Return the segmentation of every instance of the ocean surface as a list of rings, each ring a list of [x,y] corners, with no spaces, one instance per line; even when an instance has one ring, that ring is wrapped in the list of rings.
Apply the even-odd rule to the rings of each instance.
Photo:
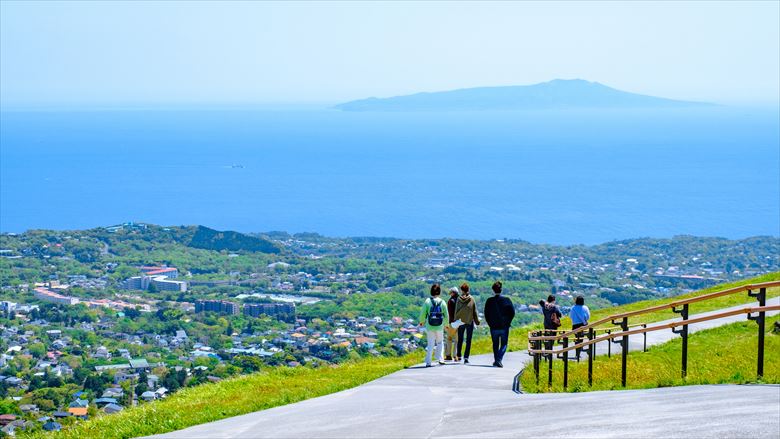
[[[78,229],[135,221],[167,225],[200,224],[215,228],[251,232],[278,230],[316,232],[331,236],[375,236],[421,238],[519,238],[538,243],[589,244],[634,237],[669,237],[680,234],[737,238],[759,235],[780,235],[780,115],[777,108],[710,107],[698,109],[417,113],[358,113],[324,109],[212,109],[77,111],[6,111],[0,114],[0,231],[17,232],[35,228]]]

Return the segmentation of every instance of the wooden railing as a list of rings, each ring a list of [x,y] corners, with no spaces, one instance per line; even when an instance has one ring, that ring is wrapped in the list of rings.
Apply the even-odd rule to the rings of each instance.
[[[683,377],[687,376],[688,325],[743,314],[758,324],[757,373],[758,378],[763,377],[765,321],[766,311],[780,311],[780,305],[766,306],[766,288],[780,287],[780,280],[736,287],[643,309],[616,314],[573,330],[544,330],[530,331],[528,339],[528,354],[534,357],[533,363],[536,379],[538,384],[540,363],[545,356],[548,361],[548,386],[552,386],[552,362],[554,357],[562,358],[563,362],[563,388],[568,386],[568,368],[569,352],[587,350],[588,362],[588,384],[592,387],[593,366],[596,344],[607,341],[610,352],[612,343],[620,343],[622,360],[621,377],[622,386],[626,387],[628,344],[629,336],[641,334],[645,337],[644,345],[646,349],[646,333],[667,329],[682,336],[681,372]],[[758,306],[742,308],[689,319],[689,305],[747,291],[748,296],[757,299]],[[646,323],[629,325],[627,318],[669,309],[680,315],[681,319],[677,321],[650,326]],[[617,328],[597,328],[606,323],[619,326]],[[558,349],[552,347],[556,342],[563,346]],[[605,335],[597,336],[596,331],[604,331]],[[575,344],[568,344],[571,338]]]

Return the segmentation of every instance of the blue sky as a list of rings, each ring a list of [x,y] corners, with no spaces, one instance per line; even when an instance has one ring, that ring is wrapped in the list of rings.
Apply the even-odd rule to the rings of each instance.
[[[257,2],[37,2],[1,1],[0,6],[0,100],[3,106],[46,105],[200,103],[327,102],[476,86],[527,84],[558,78],[584,78],[629,91],[680,99],[746,103],[777,102],[780,90],[780,2],[495,2],[279,3]]]

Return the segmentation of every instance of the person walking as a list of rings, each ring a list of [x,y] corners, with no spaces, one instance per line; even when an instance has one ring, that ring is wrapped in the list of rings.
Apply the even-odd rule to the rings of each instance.
[[[584,297],[580,295],[576,297],[575,304],[572,308],[569,314],[572,322],[572,331],[584,326],[587,326],[590,318],[590,313],[589,309],[585,304]],[[583,342],[583,331],[575,332],[575,343],[578,344]],[[582,349],[583,348],[576,348],[576,359],[579,361]]]
[[[460,360],[461,352],[464,364],[468,364],[474,327],[475,324],[479,326],[480,322],[477,313],[477,306],[475,301],[469,292],[469,284],[463,283],[460,288],[461,294],[458,298],[455,310],[455,321],[460,320],[463,324],[458,329],[457,353],[456,355]],[[465,351],[462,350],[464,339],[466,343]]]
[[[562,314],[559,307],[555,303],[555,295],[549,295],[546,302],[542,300],[540,303],[544,317],[544,323],[545,335],[550,336],[554,336],[561,325]],[[545,349],[550,351],[553,347],[554,340],[545,341]]]
[[[445,361],[449,361],[453,360],[453,354],[455,361],[460,361],[456,354],[458,335],[457,329],[451,326],[455,319],[455,307],[460,293],[457,287],[452,287],[450,290],[450,297],[447,302],[447,306],[449,318],[449,323],[445,328],[445,343],[444,347],[445,355]]]
[[[434,357],[440,365],[445,364],[443,360],[443,330],[445,323],[449,320],[447,307],[443,300],[439,298],[441,291],[440,284],[432,284],[430,291],[430,298],[426,299],[422,307],[419,318],[419,326],[425,326],[427,338],[426,357],[425,361],[426,367],[431,367],[431,362]]]
[[[515,315],[515,309],[510,299],[501,295],[502,291],[502,282],[496,281],[492,286],[494,296],[487,299],[485,303],[484,314],[485,320],[490,328],[494,358],[493,367],[503,367],[502,361],[507,349],[509,333],[512,321]]]

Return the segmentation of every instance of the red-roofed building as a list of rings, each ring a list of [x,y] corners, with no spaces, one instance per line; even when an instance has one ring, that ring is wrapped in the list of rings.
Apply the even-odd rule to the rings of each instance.
[[[160,266],[145,266],[140,268],[146,275],[151,276],[157,276],[161,275],[166,276],[170,278],[177,278],[179,274],[178,269],[174,267]]]
[[[40,300],[55,303],[69,305],[74,305],[79,303],[81,301],[75,297],[65,296],[54,292],[42,287],[34,288],[34,296]]]

